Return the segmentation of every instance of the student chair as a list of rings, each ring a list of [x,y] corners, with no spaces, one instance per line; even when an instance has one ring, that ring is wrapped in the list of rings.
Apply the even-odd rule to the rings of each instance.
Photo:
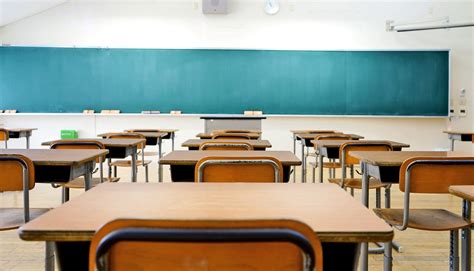
[[[62,140],[52,144],[50,147],[52,149],[95,149],[99,150],[102,149],[106,149],[104,145],[100,142],[95,140]],[[62,201],[63,203],[69,200],[69,189],[85,189],[85,181],[83,177],[80,177],[66,183],[54,184],[53,187],[62,187]],[[98,170],[100,175],[99,177],[92,178],[92,187],[93,187],[105,181],[112,182],[118,182],[121,178],[113,177],[109,177],[104,180],[103,173],[103,163],[107,157],[103,156],[98,158],[96,162],[99,166]],[[95,169],[94,173],[98,171]]]
[[[339,149],[339,154],[342,173],[342,178],[331,178],[327,181],[338,185],[345,189],[349,188],[351,192],[351,195],[354,195],[354,189],[362,189],[362,178],[354,178],[354,165],[360,164],[360,160],[350,155],[350,151],[393,151],[392,147],[389,142],[377,141],[368,142],[364,141],[360,142],[348,142],[342,145]],[[380,198],[381,188],[385,188],[385,207],[390,209],[390,193],[391,183],[383,183],[379,180],[372,177],[369,181],[369,189],[376,189],[376,207],[381,208],[381,200]],[[348,167],[350,170],[350,178],[346,178]]]
[[[231,151],[229,150],[235,151],[233,150],[246,151],[253,150],[253,146],[250,144],[246,142],[232,141],[227,141],[215,142],[209,141],[211,142],[204,142],[200,145],[199,150],[221,150],[225,151],[226,150]]]
[[[253,157],[241,157],[209,156],[199,160],[195,168],[195,182],[250,182],[254,183],[259,182],[268,182],[283,183],[283,167],[280,161],[272,157],[261,156]]]
[[[141,166],[145,168],[145,180],[148,184],[149,181],[148,166],[151,162],[150,160],[145,160],[145,154],[144,152],[146,144],[145,142],[138,146],[138,150],[141,155],[141,159],[137,159],[136,163],[137,169],[140,165]],[[111,134],[106,138],[118,138],[141,139],[145,139],[145,138],[142,134],[134,133],[119,133],[115,134]],[[114,177],[117,177],[117,167],[131,167],[131,160],[115,160],[117,161],[109,162],[109,168],[113,166],[114,172]],[[111,173],[109,169],[109,176],[110,174]]]
[[[414,157],[404,161],[400,168],[399,187],[400,191],[404,193],[404,204],[403,209],[374,209],[375,213],[389,224],[402,232],[408,228],[429,231],[450,231],[450,264],[451,270],[458,270],[459,263],[458,242],[459,230],[471,227],[472,223],[458,215],[443,209],[416,209],[410,208],[410,197],[412,193],[447,194],[451,185],[474,185],[474,158],[452,157]],[[385,270],[391,270],[392,264],[392,242],[385,243],[384,258],[384,262]]]
[[[314,139],[315,140],[350,140],[352,139],[350,135],[341,134],[335,133],[337,134],[324,134],[316,135]],[[335,171],[337,168],[341,168],[341,164],[335,161],[335,159],[330,159],[330,161],[328,162],[323,163],[323,168],[325,168],[329,169],[329,177],[334,179],[335,175]],[[319,154],[316,148],[315,149],[315,162],[309,162],[310,167],[311,165],[312,171],[312,178],[314,184],[316,180],[316,169],[318,166],[318,158]],[[307,152],[307,156],[310,156],[309,152]]]
[[[5,149],[8,149],[8,143],[7,143],[9,139],[9,131],[3,128],[0,128],[0,141],[4,141],[4,145]]]
[[[29,190],[33,189],[35,185],[35,171],[33,163],[30,159],[22,155],[14,154],[2,154],[0,157],[0,192],[19,191],[23,191],[23,208],[0,208],[0,231],[18,228],[23,224],[34,218],[38,217],[48,211],[50,209],[40,208],[30,209],[29,204]]]
[[[212,139],[226,139],[230,140],[239,139],[245,139],[249,140],[251,139],[249,135],[245,133],[215,133],[214,135],[213,133]]]
[[[89,255],[89,270],[110,271],[141,270],[164,270],[168,271],[187,270],[253,270],[257,271],[270,270],[299,271],[303,270],[308,271],[323,270],[323,254],[320,240],[311,228],[302,222],[291,220],[227,220],[223,221],[215,220],[158,220],[118,219],[104,225],[94,236],[91,243]]]
[[[123,132],[128,133],[135,133],[152,132],[162,132],[158,129],[129,129],[131,130],[126,130]],[[144,156],[158,157],[158,152],[144,152]],[[165,152],[162,152],[162,156],[165,155]]]

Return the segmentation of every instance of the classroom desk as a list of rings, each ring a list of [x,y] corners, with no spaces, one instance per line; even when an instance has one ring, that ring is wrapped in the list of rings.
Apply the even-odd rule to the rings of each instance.
[[[358,140],[311,140],[315,147],[318,151],[318,165],[322,165],[324,156],[330,159],[339,159],[339,150],[342,145],[348,142],[365,142]],[[408,144],[390,141],[376,141],[381,142],[386,142],[391,144],[394,151],[401,151],[402,148],[407,148],[411,146]],[[319,172],[320,182],[323,182],[323,167],[319,166]]]
[[[37,130],[37,128],[5,128],[9,133],[9,138],[18,138],[25,137],[26,143],[26,149],[29,149],[30,147],[30,139],[33,130]]]
[[[301,154],[303,163],[302,168],[302,173],[301,180],[303,183],[306,182],[306,161],[305,149],[309,148],[309,147],[313,146],[312,140],[314,140],[318,135],[325,134],[323,133],[318,134],[314,133],[310,133],[312,134],[295,134],[296,138],[301,141]],[[339,133],[337,134],[349,136],[354,140],[357,140],[365,138],[364,137],[360,135],[354,134],[349,134]],[[307,153],[309,151],[307,150],[306,150]]]
[[[474,143],[474,132],[462,131],[444,131],[442,132],[448,134],[448,137],[451,141],[451,151],[454,151],[455,140],[464,141],[469,141],[473,143]]]
[[[201,139],[213,139],[211,138],[215,135],[212,133],[199,133],[195,136]],[[251,139],[255,140],[260,139],[261,135],[261,133],[246,133],[250,138]]]
[[[202,143],[207,142],[224,142],[235,141],[247,143],[251,145],[254,149],[255,150],[260,150],[265,151],[267,147],[268,148],[272,147],[271,143],[267,140],[252,140],[228,139],[230,140],[224,139],[216,139],[212,140],[198,139],[189,139],[182,144],[182,147],[186,147],[190,150],[199,150],[199,147]]]
[[[121,159],[131,156],[131,178],[132,182],[137,182],[137,169],[136,165],[137,153],[138,145],[139,145],[145,142],[145,139],[110,139],[92,138],[86,139],[80,138],[82,139],[65,139],[65,141],[70,141],[93,140],[98,141],[105,145],[106,149],[109,151],[106,157],[109,161],[109,164],[111,159]],[[52,141],[43,142],[42,145],[49,146],[56,142],[59,142],[63,140],[54,140]],[[111,167],[109,167],[109,175],[111,175]]]
[[[463,199],[462,206],[462,213],[464,218],[471,221],[471,204],[474,199],[474,185],[455,185],[448,188],[451,194],[459,197]],[[462,258],[461,267],[461,271],[471,271],[471,229],[463,229],[461,232],[461,241],[462,251],[461,260]]]
[[[137,133],[148,132],[155,132],[166,133],[166,135],[162,137],[161,138],[161,139],[166,140],[171,139],[172,147],[172,151],[174,151],[175,145],[175,133],[180,130],[176,129],[128,129],[124,131],[126,132],[130,132],[141,131]],[[148,138],[147,141],[147,145],[156,145],[156,143],[154,144],[148,144]]]
[[[269,156],[273,157],[281,161],[284,169],[283,175],[284,177],[284,182],[288,182],[291,166],[301,165],[301,160],[289,151],[175,151],[166,155],[160,160],[160,164],[170,165],[171,175],[172,182],[194,182],[194,176],[195,166],[199,160],[205,157],[210,156],[242,157]]]
[[[407,159],[418,156],[451,157],[472,157],[472,154],[438,151],[398,151],[394,152],[380,151],[354,151],[349,154],[361,161],[361,167],[363,175],[362,178],[362,202],[365,206],[369,207],[369,200],[368,181],[371,176],[376,178],[383,182],[392,183],[399,183],[399,173],[402,163]],[[368,247],[366,243],[361,247],[362,251],[362,266],[367,266]]]
[[[332,184],[286,184],[262,183],[258,184],[226,183],[161,183],[157,184],[105,183],[97,186],[90,191],[72,199],[66,204],[52,210],[38,218],[27,223],[19,229],[19,235],[22,240],[55,242],[57,262],[62,270],[87,270],[88,256],[90,241],[98,229],[107,222],[118,218],[129,217],[145,219],[208,220],[247,219],[293,219],[301,221],[312,227],[322,242],[324,254],[324,270],[353,270],[358,258],[359,242],[386,242],[393,239],[393,230],[373,213],[340,188]]]
[[[158,151],[157,155],[158,161],[161,159],[162,155],[162,139],[167,136],[169,135],[169,134],[165,132],[148,131],[146,132],[134,132],[134,133],[143,135],[145,137],[146,141],[146,145],[158,146]],[[159,164],[158,169],[158,182],[162,182],[163,179],[162,168]],[[96,135],[99,137],[105,138],[103,139],[118,133],[111,132],[109,133],[104,133]]]
[[[35,181],[38,183],[63,183],[71,181],[79,177],[84,176],[85,182],[85,190],[91,189],[91,184],[92,172],[95,166],[96,159],[101,156],[108,154],[109,150],[68,150],[34,149],[0,149],[0,154],[18,154],[23,155],[33,161],[35,173]]]

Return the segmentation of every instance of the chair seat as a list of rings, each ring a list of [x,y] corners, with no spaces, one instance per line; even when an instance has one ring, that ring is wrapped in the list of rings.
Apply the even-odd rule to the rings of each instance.
[[[362,189],[362,179],[358,178],[346,178],[345,180],[344,187],[356,189]],[[391,184],[389,183],[383,183],[379,180],[372,177],[369,181],[369,189],[387,188],[391,186]],[[327,180],[331,183],[337,184],[339,186],[341,186],[342,179],[338,178],[332,178]]]
[[[0,208],[0,231],[9,230],[18,228],[24,224],[24,208]],[[30,208],[30,221],[35,218],[45,213],[51,209],[45,208]]]
[[[131,160],[119,160],[115,161],[114,160],[111,164],[110,162],[110,166],[123,167],[131,167]],[[151,163],[151,161],[149,160],[141,161],[143,160],[137,160],[136,163],[137,166],[141,166],[145,165],[145,166]]]
[[[85,185],[84,178],[80,177],[82,178],[77,178],[67,183],[60,185],[71,189],[81,189],[85,188]],[[121,179],[117,177],[110,177],[112,178],[104,177],[104,182],[117,182]],[[94,187],[99,184],[101,183],[101,182],[99,177],[96,177],[92,178],[92,187]]]
[[[443,209],[410,209],[408,227],[411,228],[430,231],[440,231],[455,230],[470,227],[472,223],[458,215]],[[392,226],[396,225],[401,226],[403,219],[403,209],[374,209],[374,212]]]
[[[337,162],[324,162],[323,164],[323,168],[341,168],[341,164]],[[316,162],[309,162],[309,165],[314,168],[316,168],[318,167],[318,163]]]

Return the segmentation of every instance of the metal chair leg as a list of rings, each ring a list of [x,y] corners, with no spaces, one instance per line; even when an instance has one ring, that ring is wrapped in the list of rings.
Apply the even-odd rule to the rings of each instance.
[[[108,158],[108,179],[110,180],[112,177],[112,173],[111,158]]]
[[[381,190],[382,189],[378,188],[376,190],[376,208],[381,208]]]
[[[458,246],[459,232],[458,230],[451,230],[450,233],[450,256],[449,260],[450,266],[450,271],[459,271],[459,250]]]
[[[386,242],[384,245],[384,271],[391,271],[392,269],[392,260],[393,262],[392,253],[392,242]]]
[[[312,180],[314,184],[316,181],[316,176],[315,178],[316,171],[316,167],[312,167]]]
[[[63,186],[62,189],[62,203],[64,203],[68,201],[69,201],[70,196],[69,189],[69,188]]]
[[[145,180],[147,184],[149,181],[148,166],[147,164],[145,167]]]
[[[117,177],[117,166],[114,166],[113,169],[114,173],[114,177]]]

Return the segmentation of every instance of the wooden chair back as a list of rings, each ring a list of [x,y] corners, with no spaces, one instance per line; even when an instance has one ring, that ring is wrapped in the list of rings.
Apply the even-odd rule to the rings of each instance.
[[[249,140],[251,139],[249,135],[245,133],[215,133],[217,134],[213,134],[212,139],[219,139],[221,138],[226,139],[245,139]]]
[[[125,130],[126,133],[134,133],[149,132],[160,132],[160,130],[158,129],[128,129],[130,130]]]
[[[241,134],[242,133],[246,134],[251,133],[255,134],[259,134],[263,133],[261,131],[253,130],[247,130],[237,129],[233,129],[231,130],[215,130],[212,132],[213,134],[228,133],[237,133]]]
[[[250,144],[246,142],[232,141],[224,141],[214,142],[210,141],[208,142],[204,142],[200,145],[199,150],[220,150],[235,151],[233,150],[242,151],[246,151],[253,150],[253,146]]]
[[[155,220],[119,219],[106,224],[97,232],[92,240],[89,253],[89,270],[110,271],[141,270],[165,270],[169,271],[188,270],[259,270],[305,271],[323,270],[323,256],[321,242],[312,229],[302,222],[291,220],[241,220],[213,221],[191,220]]]
[[[0,141],[8,141],[9,139],[9,131],[7,129],[1,128],[0,129]]]
[[[264,156],[248,157],[236,157],[214,156],[207,156],[198,161],[195,168],[195,181],[198,182],[279,182],[279,183],[283,182],[283,167],[280,161],[273,157]]]
[[[50,145],[50,149],[95,149],[99,150],[102,149],[106,149],[105,145],[102,143],[96,140],[63,140],[55,142],[54,143]],[[105,161],[105,157],[101,157],[103,158],[97,158],[96,162],[100,163],[101,161]]]
[[[138,133],[131,133],[128,132],[124,133],[117,133],[108,135],[107,138],[113,139],[113,138],[132,139],[145,139],[147,138],[143,135]],[[146,142],[143,143],[138,145],[138,149],[144,149],[146,144]]]
[[[35,171],[33,162],[28,158],[22,155],[16,154],[2,154],[0,157],[0,192],[13,191],[21,191],[30,190],[34,188],[35,184]],[[28,183],[27,189],[24,189],[26,182]]]
[[[402,192],[415,193],[431,193],[444,194],[449,193],[449,186],[454,185],[474,185],[474,157],[414,157],[404,161],[400,169],[400,183],[399,187]]]
[[[330,133],[328,134],[322,134],[315,136],[314,140],[350,140],[352,139],[350,135],[341,134],[335,133]]]
[[[341,145],[339,149],[339,156],[341,159],[341,163],[346,166],[349,165],[356,165],[360,163],[359,159],[356,158],[350,155],[350,151],[393,151],[392,145],[388,142],[380,141],[373,141],[369,142],[365,141],[361,141],[359,142],[347,142]]]

